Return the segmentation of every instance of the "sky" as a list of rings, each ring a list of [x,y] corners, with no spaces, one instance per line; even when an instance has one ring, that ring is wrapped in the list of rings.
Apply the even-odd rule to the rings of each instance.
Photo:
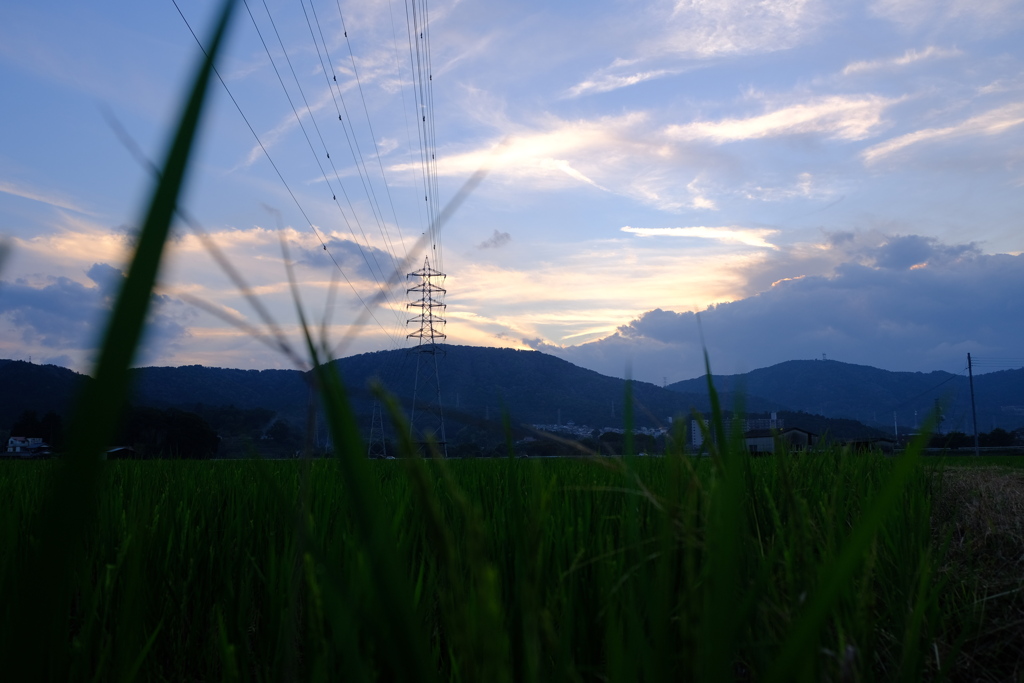
[[[406,277],[429,257],[445,274],[448,343],[540,350],[606,374],[669,383],[703,374],[705,347],[715,373],[742,372],[793,359],[826,358],[900,371],[962,370],[968,352],[993,367],[1024,366],[1024,3],[999,0],[535,2],[503,3],[457,0],[408,5],[398,0],[249,0],[236,11],[204,120],[181,207],[205,232],[287,336],[297,340],[296,299],[287,281],[291,265],[304,311],[328,332],[339,355],[411,346]],[[160,163],[200,52],[191,32],[209,41],[215,2],[4,3],[0,8],[0,235],[8,249],[0,270],[0,356],[88,371],[153,183],[150,163]],[[293,367],[293,361],[258,337],[266,324],[194,230],[179,224],[167,252],[139,364],[254,368]],[[413,9],[429,44],[429,108],[414,82]],[[431,115],[437,186],[424,189],[420,117]],[[431,246],[424,194],[441,207],[458,198]],[[459,190],[479,170],[487,174],[467,195]]]

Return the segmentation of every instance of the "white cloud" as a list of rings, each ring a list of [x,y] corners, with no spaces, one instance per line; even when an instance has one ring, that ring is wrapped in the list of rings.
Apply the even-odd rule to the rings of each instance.
[[[803,42],[826,18],[821,3],[816,0],[764,0],[754,3],[743,0],[679,0],[671,3],[656,2],[638,18],[622,24],[633,24],[636,35],[631,38],[623,31],[623,42],[631,46],[629,57],[619,56],[608,66],[598,70],[566,91],[569,97],[592,93],[602,93],[683,72],[681,62],[704,61],[725,56],[755,54],[789,49]],[[644,69],[636,67],[650,63],[652,68]]]
[[[46,191],[30,187],[23,183],[17,183],[10,181],[0,180],[0,193],[3,193],[46,204],[59,208],[70,210],[82,214],[96,216],[94,212],[84,208],[72,200],[52,191]]]
[[[689,56],[706,58],[726,54],[768,52],[789,48],[801,42],[825,19],[821,3],[811,0],[765,0],[754,3],[743,0],[677,0],[668,22],[668,35],[656,42],[661,50]]]
[[[665,133],[671,138],[677,140],[705,140],[715,143],[724,143],[778,136],[817,133],[841,140],[861,140],[873,134],[883,125],[882,113],[897,100],[873,95],[855,96],[830,96],[818,98],[808,102],[790,105],[760,115],[744,118],[733,118],[714,121],[700,121],[687,124],[669,126]]]
[[[842,74],[847,75],[889,69],[906,66],[923,60],[955,57],[963,55],[962,51],[956,48],[947,49],[934,46],[930,46],[922,50],[908,49],[903,55],[893,58],[852,62],[843,69]]]
[[[569,89],[566,94],[567,97],[576,97],[584,94],[609,92],[621,88],[630,86],[639,83],[678,73],[678,70],[664,69],[658,69],[625,75],[607,74],[596,74]]]
[[[483,148],[464,153],[445,156],[438,160],[438,172],[444,175],[468,176],[481,168],[488,168],[491,172],[520,177],[541,177],[547,179],[559,175],[569,176],[584,182],[593,182],[588,177],[582,178],[567,169],[567,165],[579,166],[576,159],[603,150],[604,155],[620,153],[623,146],[640,146],[632,140],[636,135],[634,129],[647,120],[644,113],[631,113],[623,116],[584,120],[567,121],[549,117],[533,130],[519,130]],[[415,167],[411,163],[390,167],[396,170],[408,170]]]
[[[916,144],[955,138],[984,135],[989,136],[997,135],[1024,123],[1024,103],[1013,103],[992,110],[950,126],[923,129],[891,139],[868,148],[862,154],[865,163],[871,164],[886,156]]]
[[[766,237],[778,233],[778,230],[764,229],[750,229],[735,227],[709,227],[703,226],[664,228],[641,228],[626,226],[620,229],[624,232],[631,233],[641,237],[683,237],[716,240],[726,243],[739,244],[761,248],[776,249],[779,248],[766,241]]]
[[[774,187],[766,187],[759,185],[745,187],[742,195],[748,199],[769,202],[777,202],[797,198],[823,197],[833,195],[834,190],[821,184],[815,176],[808,172],[803,172],[797,175],[795,182],[788,186]]]
[[[918,29],[922,27],[941,28],[951,26],[961,33],[989,34],[1005,32],[1019,25],[1024,16],[1021,10],[1021,4],[1016,0],[875,0],[870,7],[871,14],[895,23],[906,29]]]

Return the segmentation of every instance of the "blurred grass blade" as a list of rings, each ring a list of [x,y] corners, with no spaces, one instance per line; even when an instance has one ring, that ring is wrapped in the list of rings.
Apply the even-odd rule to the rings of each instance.
[[[171,227],[193,147],[215,59],[223,42],[235,0],[225,0],[208,52],[197,74],[149,206],[129,269],[110,317],[92,383],[87,385],[78,404],[71,430],[72,452],[79,458],[97,458],[112,436],[128,386],[128,371],[137,352],[163,252]]]
[[[100,459],[116,429],[128,387],[129,371],[140,341],[159,266],[192,150],[215,57],[223,42],[235,0],[224,0],[209,51],[198,70],[140,232],[133,258],[109,319],[92,381],[86,383],[77,403],[69,435],[69,457],[54,473],[52,486],[35,522],[38,544],[24,566],[20,579],[11,577],[17,584],[17,599],[11,619],[20,626],[13,630],[14,641],[6,642],[15,663],[11,680],[38,680],[42,671],[48,670],[48,678],[61,679],[67,645],[67,591],[77,549],[82,543],[82,535],[95,515]]]

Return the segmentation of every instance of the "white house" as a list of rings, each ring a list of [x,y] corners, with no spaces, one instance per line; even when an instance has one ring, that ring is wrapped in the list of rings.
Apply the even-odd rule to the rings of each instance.
[[[42,438],[32,437],[11,436],[8,441],[6,452],[7,455],[13,455],[21,457],[30,457],[38,455],[48,454],[50,450],[50,446],[43,441]]]

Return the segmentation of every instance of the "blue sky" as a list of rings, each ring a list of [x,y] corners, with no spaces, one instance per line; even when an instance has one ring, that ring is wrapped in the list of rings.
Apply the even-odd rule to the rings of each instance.
[[[671,382],[701,374],[698,316],[715,370],[729,374],[791,359],[821,356],[891,369],[960,371],[966,352],[989,358],[1024,357],[1024,229],[1024,3],[995,1],[875,1],[493,3],[464,0],[429,4],[430,42],[439,198],[443,205],[477,168],[490,173],[443,228],[440,251],[448,289],[447,332],[452,343],[540,349],[608,374]],[[306,222],[225,91],[216,83],[183,205],[207,230],[289,335],[296,326],[278,237],[288,242],[305,305],[319,318],[328,307],[335,269],[309,224],[321,234],[352,287],[343,284],[330,307],[330,330],[344,354],[406,345],[405,285],[383,285],[403,256],[422,263],[423,191],[404,2],[251,1],[237,13],[220,73],[310,221]],[[87,369],[97,331],[152,181],[136,156],[159,160],[198,49],[184,22],[169,0],[149,3],[8,3],[0,9],[0,112],[0,232],[12,248],[0,274],[0,355]],[[260,323],[244,298],[184,226],[169,250],[143,363],[287,368],[290,361],[223,320],[226,315]],[[201,38],[208,34],[212,5],[181,0],[180,8]],[[276,65],[310,137],[308,144],[274,71]]]

